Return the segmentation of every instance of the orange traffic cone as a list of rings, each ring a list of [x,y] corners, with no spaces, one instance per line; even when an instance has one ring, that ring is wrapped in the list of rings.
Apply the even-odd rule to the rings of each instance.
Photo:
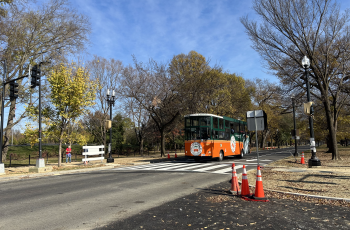
[[[301,162],[299,163],[304,164],[305,164],[304,156],[304,152],[302,152],[301,158]]]
[[[231,188],[230,192],[233,194],[235,192],[237,192],[237,195],[239,195],[240,190],[239,186],[236,172],[235,167],[235,165],[236,164],[232,163],[232,173]]]
[[[257,166],[256,184],[255,191],[255,195],[252,196],[252,199],[262,201],[268,201],[268,200],[264,195],[263,185],[262,180],[261,174],[260,165]]]
[[[169,152],[167,158],[170,159],[170,157]]]
[[[244,164],[243,167],[242,179],[241,190],[241,196],[248,196],[252,195],[250,193],[248,180],[247,175],[246,168]]]
[[[177,155],[175,150],[175,158],[177,158]]]

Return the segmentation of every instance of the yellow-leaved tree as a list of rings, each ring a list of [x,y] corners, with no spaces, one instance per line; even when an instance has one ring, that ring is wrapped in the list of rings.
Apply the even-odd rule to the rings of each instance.
[[[50,97],[51,106],[46,107],[43,111],[44,121],[47,126],[47,135],[57,135],[59,140],[59,159],[58,166],[61,166],[62,143],[69,135],[68,130],[71,125],[82,115],[87,112],[87,109],[95,103],[96,90],[98,86],[98,82],[90,79],[87,71],[82,67],[73,63],[71,64],[62,64],[55,66],[47,78],[51,92]],[[88,138],[81,136],[79,142],[83,142]]]

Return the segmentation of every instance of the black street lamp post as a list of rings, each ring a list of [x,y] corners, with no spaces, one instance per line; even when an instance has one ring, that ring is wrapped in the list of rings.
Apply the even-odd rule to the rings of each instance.
[[[296,124],[295,111],[295,103],[294,101],[295,97],[293,93],[291,97],[292,99],[293,113],[294,129],[294,133],[295,147],[295,151],[294,156],[298,156],[297,140]]]
[[[312,153],[312,155],[308,162],[309,167],[316,166],[321,166],[321,162],[320,161],[317,157],[316,154],[316,150],[314,134],[313,125],[313,107],[311,103],[309,120],[310,132],[310,149]],[[308,69],[310,66],[310,61],[305,55],[304,58],[302,60],[302,64],[304,68],[305,72],[305,78],[307,90],[307,101],[310,102],[310,86],[308,78]]]
[[[114,157],[113,159],[111,154],[112,146],[112,106],[114,106],[115,100],[115,93],[114,89],[112,92],[112,96],[110,95],[110,91],[108,88],[107,90],[107,102],[110,108],[110,115],[111,125],[109,130],[110,136],[109,141],[109,145],[108,149],[109,153],[109,157],[107,159],[107,163],[113,163],[114,161]]]

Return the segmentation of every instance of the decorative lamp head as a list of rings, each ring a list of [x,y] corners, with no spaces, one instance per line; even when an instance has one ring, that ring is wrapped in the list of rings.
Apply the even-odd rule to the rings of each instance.
[[[310,66],[310,61],[308,57],[307,56],[304,56],[303,60],[302,58],[302,64],[304,67],[305,68],[309,68]]]

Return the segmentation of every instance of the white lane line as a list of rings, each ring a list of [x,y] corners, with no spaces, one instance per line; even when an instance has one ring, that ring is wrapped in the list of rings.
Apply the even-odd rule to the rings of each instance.
[[[232,172],[232,167],[228,167],[228,168],[221,169],[221,170],[214,171],[211,173],[226,174],[226,172]],[[237,165],[239,166],[235,166],[235,168],[236,170],[244,167],[242,166],[244,165]]]
[[[194,171],[198,172],[202,172],[212,169],[222,167],[220,168],[224,167],[226,167],[220,164],[219,165],[215,165],[210,167],[205,167],[201,169],[193,170]]]

